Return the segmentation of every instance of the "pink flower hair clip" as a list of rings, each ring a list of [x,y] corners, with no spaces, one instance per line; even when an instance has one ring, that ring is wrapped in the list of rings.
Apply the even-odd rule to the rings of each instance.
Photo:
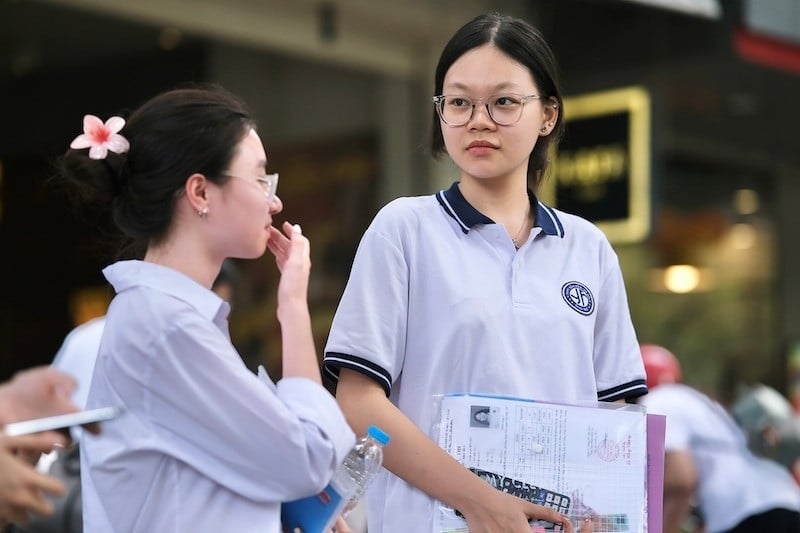
[[[127,139],[118,133],[125,126],[125,120],[117,116],[110,117],[104,124],[97,116],[86,114],[83,120],[83,126],[84,132],[76,137],[70,144],[71,149],[80,149],[89,148],[89,157],[96,160],[105,159],[109,150],[119,154],[129,151],[129,143]]]

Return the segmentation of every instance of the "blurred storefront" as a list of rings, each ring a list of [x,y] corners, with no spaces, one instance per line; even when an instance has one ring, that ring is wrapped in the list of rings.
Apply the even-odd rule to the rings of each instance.
[[[320,350],[360,235],[377,209],[394,196],[429,193],[457,179],[450,166],[428,158],[431,78],[440,47],[454,29],[479,12],[495,10],[525,17],[543,30],[562,64],[568,131],[543,198],[599,222],[619,252],[640,341],[667,345],[682,359],[687,381],[724,400],[738,383],[760,380],[786,391],[788,355],[800,340],[800,255],[794,248],[793,231],[800,218],[793,198],[800,198],[800,161],[794,129],[800,121],[800,9],[796,2],[595,0],[524,1],[386,0],[305,1],[266,0],[126,2],[122,0],[7,1],[0,5],[0,236],[5,282],[0,313],[1,378],[22,367],[49,361],[73,324],[101,311],[109,296],[98,269],[113,258],[112,247],[98,248],[97,228],[107,228],[106,220],[76,215],[47,179],[52,161],[76,133],[84,112],[106,116],[134,106],[158,91],[185,81],[218,81],[247,100],[258,119],[272,169],[280,172],[286,219],[302,221],[314,249],[311,299]],[[239,264],[242,274],[231,320],[233,338],[251,365],[264,361],[278,375],[272,295],[278,271],[266,259]]]

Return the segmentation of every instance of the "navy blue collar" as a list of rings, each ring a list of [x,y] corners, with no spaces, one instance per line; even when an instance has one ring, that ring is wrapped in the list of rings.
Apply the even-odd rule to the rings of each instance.
[[[436,193],[436,198],[447,214],[457,222],[463,233],[468,233],[471,228],[478,224],[494,224],[493,220],[478,211],[464,198],[458,186],[458,182],[454,182],[449,189],[443,190]],[[528,194],[531,206],[535,208],[535,219],[534,226],[541,228],[545,234],[564,238],[564,229],[554,209],[538,201],[532,190],[528,188]]]

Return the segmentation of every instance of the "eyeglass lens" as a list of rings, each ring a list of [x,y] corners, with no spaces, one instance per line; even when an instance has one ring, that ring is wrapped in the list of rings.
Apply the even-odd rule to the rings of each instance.
[[[275,173],[271,174],[267,174],[262,178],[257,179],[266,193],[268,199],[273,199],[276,194],[279,177],[279,173]]]
[[[439,97],[436,106],[440,116],[445,123],[455,126],[463,125],[470,121],[474,115],[475,108],[479,103],[483,103],[490,118],[499,125],[512,125],[520,120],[525,102],[530,98],[534,98],[536,96],[498,95],[483,99],[472,99],[464,96],[452,95],[444,95]]]

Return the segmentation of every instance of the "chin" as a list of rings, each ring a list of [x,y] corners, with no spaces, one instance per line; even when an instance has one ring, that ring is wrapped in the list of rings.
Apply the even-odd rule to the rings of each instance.
[[[229,256],[234,258],[241,259],[255,259],[259,258],[265,254],[267,248],[266,243],[263,243],[246,250],[240,250],[236,253]]]

